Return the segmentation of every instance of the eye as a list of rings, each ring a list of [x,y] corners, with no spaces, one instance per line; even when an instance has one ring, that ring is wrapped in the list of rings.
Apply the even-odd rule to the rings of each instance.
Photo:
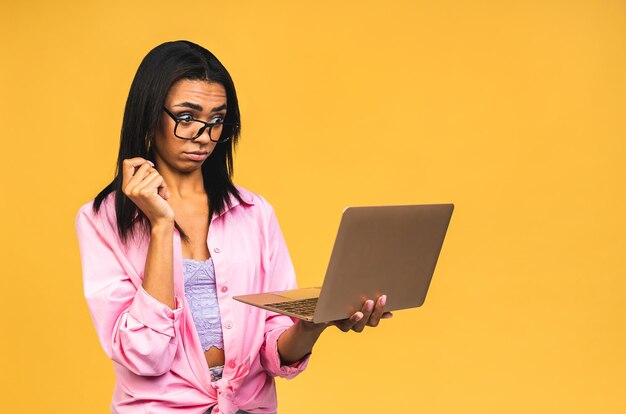
[[[182,122],[190,122],[194,120],[194,119],[192,115],[187,113],[185,113],[177,115],[178,120]]]
[[[222,115],[220,115],[213,117],[209,122],[210,124],[214,124],[223,123],[224,119]]]

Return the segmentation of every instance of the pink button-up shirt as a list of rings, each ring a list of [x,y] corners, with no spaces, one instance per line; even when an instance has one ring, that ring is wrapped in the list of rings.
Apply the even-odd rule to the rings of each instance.
[[[175,229],[173,243],[175,306],[173,310],[147,293],[141,286],[150,235],[142,235],[124,245],[117,234],[113,192],[104,200],[98,215],[93,214],[91,201],[81,207],[75,220],[81,256],[85,296],[100,341],[107,355],[113,360],[116,379],[111,408],[113,413],[168,413],[172,412],[202,414],[211,406],[217,404],[213,412],[230,414],[240,409],[257,413],[270,413],[278,411],[274,377],[292,378],[306,368],[310,355],[289,366],[282,366],[276,345],[279,336],[295,322],[291,318],[235,301],[231,296],[252,293],[296,289],[295,273],[282,233],[272,208],[263,197],[238,187],[245,204],[232,198],[232,206],[211,220],[207,242],[214,263],[220,313],[222,321],[225,356],[223,378],[213,383],[185,296],[180,233]]]

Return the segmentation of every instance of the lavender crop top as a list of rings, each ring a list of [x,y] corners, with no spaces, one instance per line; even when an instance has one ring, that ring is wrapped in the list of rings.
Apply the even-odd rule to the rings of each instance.
[[[183,258],[184,288],[185,296],[190,308],[203,350],[205,351],[213,346],[220,349],[224,349],[220,314],[218,305],[216,285],[214,266],[211,257],[205,261],[197,261],[193,259]]]

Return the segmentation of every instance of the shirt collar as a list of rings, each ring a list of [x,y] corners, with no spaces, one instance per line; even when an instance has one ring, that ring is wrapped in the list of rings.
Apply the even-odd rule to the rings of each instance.
[[[235,185],[243,202],[247,206],[251,206],[255,205],[254,198],[255,198],[253,193],[245,189]],[[214,215],[211,220],[224,214],[228,211],[242,203],[231,193],[229,193],[230,205],[226,205],[224,210],[218,215]],[[115,207],[114,201],[116,194],[114,190],[106,197],[104,203],[106,204],[108,203],[114,211]]]
[[[245,206],[254,206],[254,197],[252,193],[240,187],[236,186],[236,187],[243,202]],[[230,205],[227,204],[222,212],[213,216],[212,220],[216,218],[221,216],[233,208],[241,204],[241,203],[234,195],[229,193],[230,201]]]

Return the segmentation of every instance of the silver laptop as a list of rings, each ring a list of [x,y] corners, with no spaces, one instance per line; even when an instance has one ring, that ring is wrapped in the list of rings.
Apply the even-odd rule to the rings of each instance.
[[[453,210],[453,204],[349,207],[344,210],[322,287],[305,288],[287,291],[260,293],[233,297],[238,301],[304,320],[318,323],[344,319],[361,310],[364,301],[369,298],[374,300],[383,294],[387,295],[385,312],[422,306],[424,302],[441,249]]]

